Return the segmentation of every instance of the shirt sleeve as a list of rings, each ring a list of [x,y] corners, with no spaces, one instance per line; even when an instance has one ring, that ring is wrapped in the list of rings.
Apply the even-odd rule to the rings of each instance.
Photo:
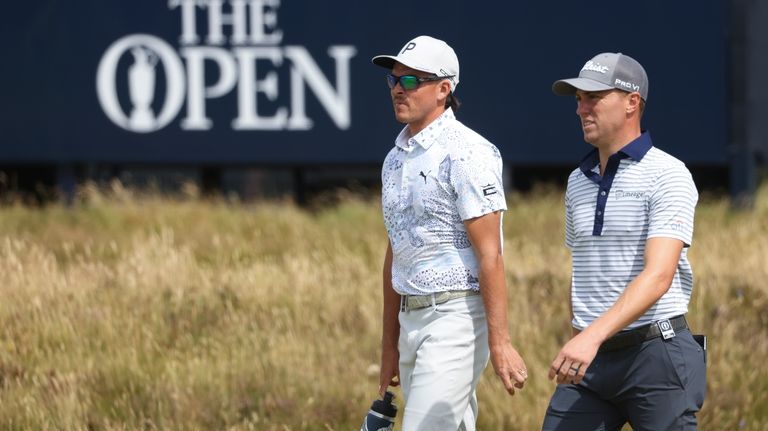
[[[685,246],[689,246],[692,242],[695,206],[698,200],[698,193],[690,173],[684,165],[680,164],[662,170],[652,191],[649,203],[649,223],[648,238],[663,237],[678,239],[684,242]]]
[[[450,181],[457,195],[457,206],[459,214],[462,220],[466,220],[501,210],[507,210],[503,187],[501,155],[496,147],[489,143],[479,142],[460,151],[451,157]]]
[[[568,249],[573,249],[575,235],[573,225],[573,215],[571,206],[570,195],[569,191],[570,187],[569,186],[566,190],[564,201],[565,215],[565,244]],[[569,181],[570,184],[570,178]]]

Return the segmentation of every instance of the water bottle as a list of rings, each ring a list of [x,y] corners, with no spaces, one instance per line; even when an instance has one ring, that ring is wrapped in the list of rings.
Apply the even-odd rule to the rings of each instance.
[[[395,419],[397,412],[397,406],[392,403],[394,396],[393,392],[386,391],[383,400],[375,400],[372,404],[370,409],[361,427],[360,431],[393,431]]]

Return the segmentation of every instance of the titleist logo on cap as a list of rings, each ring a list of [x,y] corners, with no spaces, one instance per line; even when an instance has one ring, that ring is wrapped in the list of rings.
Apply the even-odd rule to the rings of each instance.
[[[611,69],[607,66],[604,66],[599,63],[598,63],[591,60],[585,64],[581,70],[582,71],[593,71],[605,74],[606,72]]]

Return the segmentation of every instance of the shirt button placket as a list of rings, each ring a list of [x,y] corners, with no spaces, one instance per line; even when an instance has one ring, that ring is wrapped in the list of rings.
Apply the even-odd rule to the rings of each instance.
[[[408,154],[406,154],[403,160],[402,174],[400,194],[400,202],[403,207],[407,199],[407,192],[409,185],[409,180],[410,176],[409,169],[410,166]]]

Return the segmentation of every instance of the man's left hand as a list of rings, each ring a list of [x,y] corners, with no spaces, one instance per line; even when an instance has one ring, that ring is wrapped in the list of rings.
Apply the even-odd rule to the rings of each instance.
[[[507,392],[511,395],[515,395],[515,388],[522,389],[528,377],[527,368],[524,361],[518,352],[508,342],[491,348],[491,361],[495,372],[504,385]]]
[[[548,374],[549,379],[557,378],[557,384],[565,384],[569,383],[578,384],[583,378],[587,370],[597,353],[600,343],[592,339],[587,333],[580,333],[571,339],[560,351],[553,361]]]

